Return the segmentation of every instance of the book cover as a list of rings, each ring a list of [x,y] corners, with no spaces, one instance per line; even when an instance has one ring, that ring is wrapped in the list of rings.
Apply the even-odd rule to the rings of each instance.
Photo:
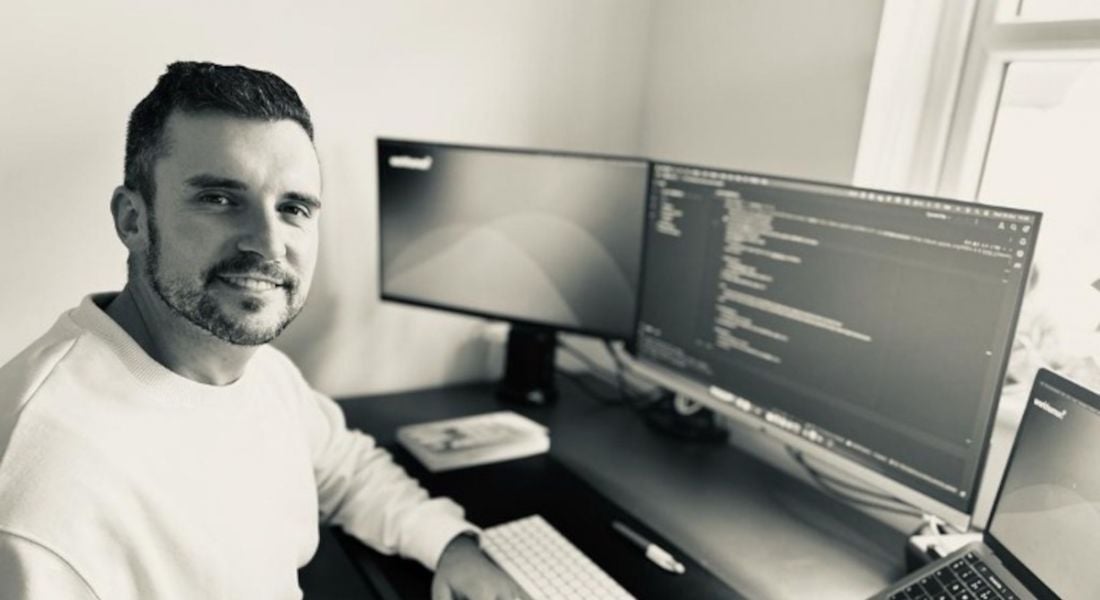
[[[500,411],[489,413],[404,426],[397,430],[397,440],[430,471],[437,472],[531,456],[547,452],[550,445],[548,429],[534,421],[511,411]]]

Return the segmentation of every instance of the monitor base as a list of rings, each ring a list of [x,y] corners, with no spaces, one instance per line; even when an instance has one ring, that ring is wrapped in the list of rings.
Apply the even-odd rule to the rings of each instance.
[[[955,530],[936,517],[927,514],[922,517],[923,524],[908,537],[905,551],[907,572],[912,572],[932,561],[947,555],[965,545],[982,539],[981,534],[976,532],[961,532]]]
[[[711,410],[671,391],[666,391],[658,400],[643,409],[643,415],[646,423],[655,430],[661,433],[678,439],[711,443],[722,443],[727,439],[728,433],[717,414]]]

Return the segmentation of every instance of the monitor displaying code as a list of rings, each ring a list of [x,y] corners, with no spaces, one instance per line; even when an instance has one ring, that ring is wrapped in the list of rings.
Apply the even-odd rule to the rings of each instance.
[[[1039,225],[1038,213],[753,174],[659,163],[653,169],[637,344],[639,358],[708,386],[738,409],[851,459],[959,510],[970,511]]]

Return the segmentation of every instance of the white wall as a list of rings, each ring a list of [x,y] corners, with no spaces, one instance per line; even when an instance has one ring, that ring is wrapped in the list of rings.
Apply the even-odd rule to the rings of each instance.
[[[641,145],[637,153],[656,159],[813,179],[851,183],[882,11],[882,0],[804,0],[794,1],[746,0],[657,0],[652,16]],[[598,343],[571,335],[567,341],[607,369],[614,365]],[[561,361],[566,368],[583,368],[567,355]]]
[[[633,154],[639,146],[650,2],[633,0],[514,0],[367,2],[217,2],[206,0],[181,3],[111,0],[100,2],[5,2],[0,28],[0,180],[4,217],[0,232],[0,360],[3,364],[88,292],[120,288],[124,280],[124,249],[114,236],[107,207],[112,188],[121,181],[125,124],[129,112],[171,60],[194,59],[243,64],[273,70],[297,88],[314,116],[326,188],[321,257],[311,298],[304,312],[279,342],[317,386],[333,395],[425,386],[451,381],[484,377],[493,345],[484,339],[482,321],[381,303],[377,299],[374,137],[384,135],[462,142]]]
[[[109,193],[121,180],[125,123],[130,110],[173,59],[203,59],[272,69],[297,87],[315,117],[326,195],[320,263],[308,307],[279,341],[318,388],[336,395],[418,387],[484,377],[500,343],[488,340],[482,321],[377,302],[374,138],[379,135],[620,154],[645,154],[672,160],[847,181],[853,166],[882,0],[773,2],[764,0],[429,0],[293,3],[196,1],[180,3],[109,0],[93,3],[8,0],[0,24],[0,185],[4,218],[0,234],[0,363],[4,363],[88,292],[122,287],[125,253],[113,233],[108,210]]]
[[[787,1],[747,0],[692,0],[684,2],[658,1],[654,15],[643,147],[644,154],[673,161],[851,183],[882,10],[882,0],[811,0]]]

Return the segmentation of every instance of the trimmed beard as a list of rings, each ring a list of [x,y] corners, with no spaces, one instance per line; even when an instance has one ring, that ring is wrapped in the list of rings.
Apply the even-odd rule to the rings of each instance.
[[[268,343],[278,337],[300,312],[304,301],[297,292],[300,286],[299,279],[292,273],[264,260],[255,254],[241,253],[214,265],[202,274],[202,288],[196,289],[181,281],[166,281],[160,277],[160,263],[161,253],[159,236],[151,210],[146,218],[149,238],[144,264],[146,277],[159,297],[173,312],[222,341],[238,346],[256,346]],[[222,310],[218,301],[204,289],[210,285],[222,274],[237,274],[250,272],[259,273],[282,281],[281,287],[286,296],[285,310],[276,324],[269,327],[250,327],[242,320],[234,318]],[[244,299],[238,306],[246,312],[255,313],[263,307],[263,303],[254,299]]]

